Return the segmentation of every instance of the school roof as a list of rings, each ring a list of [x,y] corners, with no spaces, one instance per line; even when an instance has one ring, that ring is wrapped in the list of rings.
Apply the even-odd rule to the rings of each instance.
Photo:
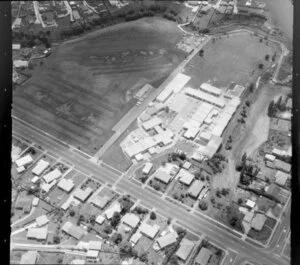
[[[131,227],[132,228],[133,228],[137,227],[140,220],[140,218],[136,215],[131,213],[127,213],[122,219],[122,222]]]
[[[33,161],[32,157],[28,154],[24,156],[15,161],[15,162],[18,168],[19,167],[24,166],[33,162]]]
[[[289,164],[281,160],[277,159],[276,159],[274,163],[276,169],[280,170],[287,173],[290,173],[291,169],[291,164]]]
[[[62,174],[60,170],[57,168],[53,170],[43,176],[43,179],[48,183],[49,183],[56,179],[60,178]]]
[[[187,83],[187,82],[192,78],[183,74],[179,73],[172,79],[174,80],[170,81],[163,91],[162,91],[156,99],[157,101],[164,102],[174,91],[174,93],[178,93]]]
[[[100,241],[89,241],[88,249],[91,250],[96,250],[100,251],[102,247],[102,242]]]
[[[26,253],[22,255],[21,259],[20,264],[36,264],[36,262],[38,258],[38,252],[36,251],[30,251],[26,252]]]
[[[142,171],[143,171],[144,174],[149,174],[149,173],[151,170],[153,166],[153,164],[149,162],[147,162],[144,167]]]
[[[185,91],[185,93],[189,96],[196,98],[205,102],[207,102],[218,107],[223,108],[225,105],[224,99],[215,97],[210,94],[203,92],[204,91],[193,89],[195,88],[188,87]]]
[[[96,219],[96,222],[101,225],[102,224],[104,223],[105,219],[103,216],[99,215],[98,215]]]
[[[275,183],[279,185],[283,186],[285,185],[287,180],[290,176],[290,175],[281,171],[277,171],[277,172],[275,176],[276,180]]]
[[[111,199],[107,196],[106,195],[101,197],[98,195],[99,196],[95,196],[91,201],[91,203],[100,208],[101,209],[102,209],[107,205],[110,200]]]
[[[156,224],[154,225],[153,226],[148,224],[144,221],[140,226],[139,228],[141,233],[142,233],[147,236],[151,239],[153,239],[159,231],[160,229],[161,228],[157,225]]]
[[[221,95],[222,90],[218,88],[213,86],[210,84],[206,83],[202,83],[200,87],[200,89],[208,93],[219,96]]]
[[[36,165],[32,170],[32,173],[38,176],[49,166],[49,162],[43,160],[39,160]]]
[[[142,236],[142,234],[138,232],[137,232],[131,236],[130,241],[131,242],[134,244],[136,244]]]
[[[254,217],[251,222],[251,227],[258,231],[260,231],[262,228],[267,218],[265,215],[258,213],[254,216]]]
[[[207,265],[213,254],[210,250],[204,247],[202,247],[199,252],[195,259],[195,265]]]
[[[162,249],[176,242],[178,237],[178,234],[175,232],[171,232],[167,234],[158,238],[157,237],[157,242],[160,248]]]
[[[121,206],[119,202],[116,202],[114,205],[105,211],[105,214],[108,220],[109,220],[113,217],[114,213],[118,212],[119,214],[121,211]]]
[[[190,185],[194,178],[194,175],[192,174],[188,171],[184,169],[181,169],[178,174],[179,175],[177,175],[180,182],[186,185]]]
[[[193,249],[195,244],[191,241],[185,238],[184,237],[180,243],[180,246],[176,252],[176,256],[180,258],[181,260],[186,261],[187,258],[190,254]]]
[[[156,171],[154,175],[154,178],[157,179],[166,184],[168,184],[172,177],[171,175],[160,169]]]
[[[75,191],[73,195],[74,197],[78,199],[82,202],[85,202],[89,196],[93,193],[93,189],[89,187],[84,190],[83,190],[80,188]]]
[[[29,228],[27,234],[27,238],[41,240],[46,240],[48,232],[48,228],[46,225],[45,227],[37,228]]]
[[[198,197],[199,193],[200,193],[204,186],[204,183],[199,180],[195,180],[188,190],[188,192],[191,196],[195,198]]]
[[[70,222],[68,221],[62,226],[61,230],[71,236],[78,240],[83,237],[84,233],[84,230],[81,228],[77,226],[76,226]]]
[[[163,122],[162,121],[159,117],[154,116],[156,117],[154,117],[147,121],[142,124],[143,127],[146,131],[151,129],[158,125],[159,125]]]
[[[46,215],[42,215],[38,217],[37,216],[36,221],[38,226],[40,227],[45,225],[49,223],[49,220]]]
[[[58,184],[58,187],[66,192],[70,192],[74,187],[75,186],[73,180],[71,179],[67,179],[63,178]]]

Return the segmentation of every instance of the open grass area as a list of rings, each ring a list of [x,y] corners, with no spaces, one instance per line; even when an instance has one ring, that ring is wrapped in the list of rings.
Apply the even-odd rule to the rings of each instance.
[[[181,38],[183,33],[178,29],[175,23],[159,18],[145,18],[139,20],[120,24],[92,32],[79,39],[65,43],[55,49],[44,64],[36,70],[31,79],[24,85],[17,88],[14,92],[13,113],[30,123],[78,148],[90,154],[94,154],[107,140],[112,134],[112,126],[137,102],[132,96],[146,83],[152,83],[158,80],[163,80],[184,58],[184,52],[175,47]]]
[[[196,55],[187,66],[185,72],[189,76],[193,77],[189,83],[193,87],[199,87],[201,83],[205,82],[209,80],[213,80],[216,86],[223,87],[227,87],[231,82],[235,82],[241,85],[245,85],[251,81],[254,77],[263,71],[257,67],[260,63],[264,64],[264,69],[268,68],[271,64],[270,62],[265,60],[265,55],[269,54],[271,56],[273,55],[276,49],[270,42],[267,47],[267,45],[259,40],[260,39],[247,33],[243,33],[230,36],[223,36],[216,39],[214,44],[211,42],[203,48],[204,52],[203,57]]]
[[[182,184],[179,180],[175,180],[172,184],[172,186],[169,191],[168,195],[174,199],[190,207],[193,207],[194,203],[195,205],[196,200],[189,196],[188,191],[189,187],[186,185]]]

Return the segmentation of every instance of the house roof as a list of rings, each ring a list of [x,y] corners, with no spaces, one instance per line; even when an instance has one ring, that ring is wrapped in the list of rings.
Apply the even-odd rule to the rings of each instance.
[[[183,168],[188,170],[191,166],[191,163],[189,161],[185,161],[183,165]]]
[[[157,242],[161,249],[162,249],[176,242],[178,237],[178,234],[174,231],[175,232],[171,232],[165,235],[158,238],[157,241]]]
[[[276,175],[275,176],[276,180],[275,183],[279,185],[284,186],[288,178],[290,178],[290,174],[285,173],[281,171],[277,171]]]
[[[199,194],[205,185],[204,184],[204,183],[199,180],[195,180],[188,190],[188,193],[192,196],[196,198]]]
[[[278,159],[276,159],[275,162],[275,168],[279,170],[281,170],[287,173],[290,173],[291,169],[291,164],[290,164]]]
[[[86,257],[91,258],[97,258],[99,254],[99,251],[95,250],[88,250],[86,254]]]
[[[265,215],[258,213],[254,216],[254,217],[251,222],[251,227],[258,231],[260,231],[262,228],[267,218]]]
[[[32,173],[39,176],[46,168],[50,165],[49,162],[43,160],[39,160],[36,165],[32,170]]]
[[[195,264],[198,265],[207,265],[210,259],[213,254],[212,251],[206,248],[202,247],[199,252],[195,259]]]
[[[177,256],[184,261],[186,261],[187,257],[188,257],[193,249],[195,244],[191,241],[184,238],[183,238],[181,242],[180,241],[180,246],[177,251],[176,253],[176,257]]]
[[[137,227],[139,222],[140,222],[140,218],[136,215],[131,213],[127,213],[122,219],[122,222],[131,227],[132,228],[133,228]]]
[[[140,226],[139,228],[141,233],[142,233],[152,239],[154,238],[159,231],[160,229],[161,228],[157,225],[156,224],[152,226],[153,225],[150,225],[145,222],[143,222]]]
[[[30,251],[26,252],[26,253],[22,255],[21,259],[20,264],[36,264],[36,262],[38,258],[38,252],[36,251]]]
[[[88,249],[91,250],[95,250],[100,251],[102,247],[102,242],[100,241],[89,241]]]
[[[255,206],[255,202],[251,200],[248,199],[246,203],[246,205],[252,208]]]
[[[105,221],[105,219],[102,215],[98,215],[96,219],[96,222],[100,224],[100,225],[104,223],[103,222]]]
[[[80,201],[85,202],[90,195],[92,194],[93,190],[93,189],[89,187],[84,190],[83,190],[80,188],[75,191],[73,195],[75,197],[80,200]]]
[[[78,240],[84,235],[84,230],[81,228],[77,226],[76,226],[70,222],[68,220],[63,226],[61,229],[66,233],[71,236]]]
[[[180,182],[187,185],[190,185],[194,178],[194,175],[192,174],[188,171],[184,169],[181,169],[178,174],[179,175],[177,175]]]
[[[144,167],[143,169],[143,173],[148,174],[152,168],[153,167],[153,163],[147,162]]]
[[[133,235],[132,236],[130,239],[130,243],[131,242],[134,244],[136,244],[142,236],[142,234],[138,232],[137,232]]]
[[[248,223],[250,223],[254,215],[254,212],[248,211],[244,211],[244,215],[245,213],[243,220],[244,221]]]
[[[60,170],[57,168],[53,170],[43,176],[43,179],[48,183],[49,183],[56,179],[60,178],[62,174]]]
[[[162,182],[166,184],[168,184],[170,180],[173,177],[164,171],[159,169],[159,170],[156,171],[154,177]]]
[[[116,212],[120,213],[121,211],[121,206],[119,202],[116,202],[114,205],[105,211],[105,214],[108,220],[110,220],[113,216],[115,212]]]
[[[40,227],[45,225],[49,223],[49,220],[46,215],[42,215],[38,217],[37,216],[36,221],[38,226]]]
[[[58,187],[67,192],[70,192],[74,187],[75,186],[73,180],[71,179],[67,179],[63,178],[58,184]]]
[[[93,204],[101,209],[102,209],[107,205],[110,200],[110,198],[109,197],[105,195],[106,196],[99,197],[101,196],[96,196],[91,200],[91,204],[92,202]]]
[[[19,167],[24,166],[28,164],[33,162],[33,161],[32,157],[28,154],[24,156],[15,161],[15,162],[18,168]]]
[[[29,228],[27,234],[27,238],[30,238],[40,240],[46,240],[48,232],[48,227],[46,226],[47,227],[35,228]]]

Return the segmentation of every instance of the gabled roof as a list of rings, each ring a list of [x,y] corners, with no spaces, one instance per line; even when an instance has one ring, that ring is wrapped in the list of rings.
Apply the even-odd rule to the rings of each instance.
[[[186,261],[187,257],[189,256],[193,249],[195,245],[193,242],[184,238],[183,238],[181,242],[180,241],[180,246],[177,251],[176,254],[181,260]]]
[[[161,249],[162,249],[176,242],[178,237],[178,234],[174,231],[175,232],[171,232],[165,235],[158,238],[157,241],[158,244]]]
[[[122,219],[122,222],[131,227],[132,228],[133,228],[137,227],[140,220],[140,218],[136,215],[131,213],[127,213]]]
[[[38,226],[40,227],[45,225],[49,223],[49,220],[46,215],[42,215],[38,217],[37,216],[36,221]]]
[[[26,253],[22,255],[21,259],[20,264],[25,264],[27,265],[32,264],[36,264],[36,262],[38,258],[38,252],[36,251],[30,251],[26,252]]]
[[[153,226],[148,224],[144,221],[140,226],[139,228],[141,233],[142,233],[152,239],[154,238],[159,231],[160,229],[161,228],[157,225],[156,224],[154,225]]]

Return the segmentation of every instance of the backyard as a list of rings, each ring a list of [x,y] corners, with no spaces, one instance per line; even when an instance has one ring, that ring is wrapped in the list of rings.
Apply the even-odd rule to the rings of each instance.
[[[112,135],[112,126],[137,102],[132,96],[146,83],[152,83],[167,77],[170,72],[184,59],[184,52],[177,49],[176,45],[182,37],[182,32],[177,28],[175,23],[159,18],[145,18],[140,20],[117,25],[92,32],[77,40],[66,43],[53,50],[46,63],[36,70],[31,79],[23,86],[18,87],[14,92],[13,114],[17,116],[22,115],[23,119],[49,133],[90,154],[94,154],[107,140]]]

